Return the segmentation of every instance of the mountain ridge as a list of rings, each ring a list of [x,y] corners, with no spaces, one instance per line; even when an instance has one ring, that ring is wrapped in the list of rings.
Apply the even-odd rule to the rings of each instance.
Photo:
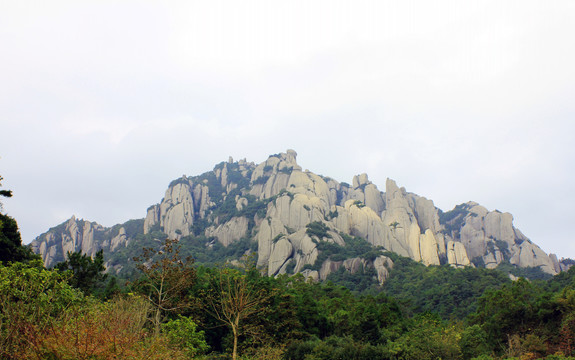
[[[297,154],[293,149],[282,153],[270,155],[266,161],[256,164],[245,160],[221,162],[212,170],[197,176],[183,176],[171,182],[162,201],[149,207],[144,218],[106,228],[96,223],[72,218],[36,238],[31,244],[33,250],[42,255],[46,267],[62,261],[67,251],[81,251],[93,256],[101,248],[108,256],[107,268],[120,273],[128,260],[122,261],[118,254],[128,247],[165,236],[186,241],[205,242],[205,248],[210,249],[217,245],[226,248],[243,241],[247,252],[257,250],[259,267],[266,268],[268,275],[300,272],[315,279],[324,279],[332,272],[342,267],[352,272],[365,267],[375,268],[381,284],[393,262],[380,251],[390,251],[429,265],[449,264],[454,267],[475,266],[493,268],[505,261],[520,267],[539,267],[542,271],[553,275],[568,268],[569,263],[558,260],[554,254],[548,255],[513,226],[512,214],[489,210],[474,202],[463,203],[446,212],[438,209],[430,199],[408,192],[388,178],[382,192],[370,181],[366,173],[354,176],[351,185],[303,169],[297,163]],[[344,259],[340,256],[321,257],[329,246],[344,247],[354,238],[363,239],[381,253],[367,260],[358,256]]]

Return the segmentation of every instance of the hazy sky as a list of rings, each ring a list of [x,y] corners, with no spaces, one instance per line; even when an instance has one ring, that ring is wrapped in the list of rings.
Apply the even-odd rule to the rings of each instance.
[[[14,198],[4,200],[4,211],[18,220],[25,244],[73,215],[108,226],[145,216],[147,207],[160,201],[169,182],[181,175],[200,175],[230,156],[258,163],[275,153],[295,148],[301,167],[350,183],[353,175],[365,172],[383,192],[387,176],[410,191],[433,200],[438,207],[446,211],[463,202],[475,200],[489,209],[513,213],[515,226],[547,252],[575,258],[572,209],[575,204],[575,0],[532,1],[309,1],[53,1],[0,0],[0,175],[4,176],[3,188],[13,190]]]

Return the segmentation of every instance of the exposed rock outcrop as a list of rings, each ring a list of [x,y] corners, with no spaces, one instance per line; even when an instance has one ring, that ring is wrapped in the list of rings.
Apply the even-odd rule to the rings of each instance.
[[[459,205],[445,213],[435,207],[433,201],[406,191],[390,179],[386,180],[384,193],[364,173],[354,176],[350,185],[302,169],[297,163],[297,153],[291,149],[283,153],[273,155],[260,164],[230,159],[215,166],[214,170],[194,177],[183,176],[170,184],[161,202],[148,208],[145,218],[106,228],[97,224],[73,218],[40,236],[32,244],[34,251],[41,253],[46,266],[62,261],[67,251],[80,251],[92,255],[102,248],[108,255],[128,246],[137,246],[137,238],[156,241],[163,236],[188,241],[200,238],[209,249],[217,241],[226,247],[245,237],[257,243],[257,266],[267,269],[269,275],[298,272],[316,279],[323,279],[342,267],[353,273],[366,268],[375,268],[379,283],[385,281],[393,264],[389,258],[380,255],[371,262],[356,256],[337,261],[320,255],[327,243],[345,248],[347,239],[362,237],[376,249],[390,251],[429,265],[449,264],[455,267],[474,266],[496,267],[504,261],[522,267],[537,267],[552,275],[569,268],[569,263],[547,254],[514,227],[512,214],[489,210],[473,202]],[[108,263],[111,268],[122,269],[122,263]],[[310,223],[314,225],[319,232],[309,230]]]
[[[34,252],[41,254],[44,266],[49,267],[54,265],[58,262],[64,261],[68,252],[81,252],[90,256],[94,256],[102,247],[96,240],[97,235],[103,234],[108,230],[96,223],[76,219],[73,215],[69,220],[40,236],[31,243],[31,247]],[[114,249],[123,244],[125,244],[119,236],[114,243]]]
[[[466,250],[462,243],[453,241],[449,241],[447,245],[447,255],[448,263],[455,267],[459,267],[458,268],[466,266],[470,266],[472,265],[469,259],[468,259]]]
[[[518,230],[513,227],[513,218],[511,214],[497,211],[490,212],[485,208],[472,201],[459,207],[466,212],[459,233],[461,243],[465,246],[469,258],[480,260],[488,268],[494,268],[503,261],[507,261],[512,264],[521,267],[537,267],[550,274],[557,274],[557,267],[552,257],[544,253],[538,246],[534,244]]]
[[[232,219],[216,228],[212,226],[205,230],[205,235],[208,237],[216,237],[219,242],[226,246],[238,240],[247,235],[248,227],[248,219],[244,217],[233,217]]]

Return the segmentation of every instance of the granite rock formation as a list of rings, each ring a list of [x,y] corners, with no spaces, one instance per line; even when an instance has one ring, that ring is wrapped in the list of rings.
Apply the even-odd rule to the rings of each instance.
[[[41,254],[47,267],[63,260],[68,251],[79,251],[92,255],[101,249],[110,255],[131,244],[137,246],[137,238],[163,235],[186,242],[192,239],[205,239],[207,248],[217,242],[225,247],[244,239],[257,243],[257,264],[270,275],[299,272],[316,279],[325,279],[329,274],[342,268],[353,273],[368,268],[375,269],[379,283],[385,281],[394,262],[382,254],[370,261],[355,255],[344,260],[321,256],[323,249],[332,246],[345,248],[351,239],[363,238],[375,249],[393,252],[428,265],[448,264],[455,267],[480,266],[492,268],[505,261],[520,267],[538,267],[546,273],[555,274],[567,268],[565,263],[546,253],[513,226],[512,214],[488,210],[474,202],[458,205],[453,210],[444,212],[434,206],[433,201],[407,191],[388,178],[383,192],[364,173],[354,176],[350,185],[303,169],[298,165],[296,151],[289,150],[284,153],[273,155],[260,164],[230,159],[217,165],[214,170],[195,177],[183,176],[170,184],[161,202],[148,208],[145,218],[109,228],[90,222],[72,218],[35,239],[31,244],[34,251]],[[123,264],[109,263],[116,270]]]

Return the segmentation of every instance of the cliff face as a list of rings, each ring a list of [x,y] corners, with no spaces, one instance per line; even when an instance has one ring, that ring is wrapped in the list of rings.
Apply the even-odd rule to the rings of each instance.
[[[127,246],[130,240],[123,226],[116,226],[113,228],[106,228],[96,223],[77,219],[73,215],[69,220],[53,228],[36,238],[31,244],[32,250],[36,253],[41,254],[45,266],[50,267],[59,262],[64,260],[68,252],[81,252],[90,256],[94,256],[101,248],[108,252],[113,252]]]
[[[136,224],[132,221],[129,232],[120,224],[109,230],[97,224],[73,218],[38,237],[32,244],[33,250],[42,254],[46,267],[63,260],[67,251],[80,251],[92,255],[100,249],[113,253],[133,242],[137,236],[162,233],[185,242],[194,239],[204,239],[208,248],[215,240],[226,247],[243,239],[257,242],[258,265],[272,275],[290,272],[300,272],[317,279],[325,279],[329,273],[343,268],[352,272],[373,267],[380,282],[385,280],[393,261],[382,255],[368,260],[356,257],[336,261],[331,258],[321,258],[323,244],[331,243],[345,248],[350,237],[363,238],[376,248],[397,253],[428,265],[450,264],[455,267],[474,266],[495,267],[504,260],[521,267],[538,267],[550,274],[555,274],[565,268],[554,255],[549,256],[514,227],[511,214],[488,210],[472,201],[445,213],[435,207],[433,201],[408,192],[388,178],[384,193],[363,174],[354,177],[351,185],[305,171],[297,164],[295,151],[289,151],[271,156],[261,164],[230,160],[216,165],[213,171],[194,177],[183,177],[172,182],[168,188],[162,201],[148,209],[145,219]],[[312,225],[321,229],[321,233],[310,231]]]

